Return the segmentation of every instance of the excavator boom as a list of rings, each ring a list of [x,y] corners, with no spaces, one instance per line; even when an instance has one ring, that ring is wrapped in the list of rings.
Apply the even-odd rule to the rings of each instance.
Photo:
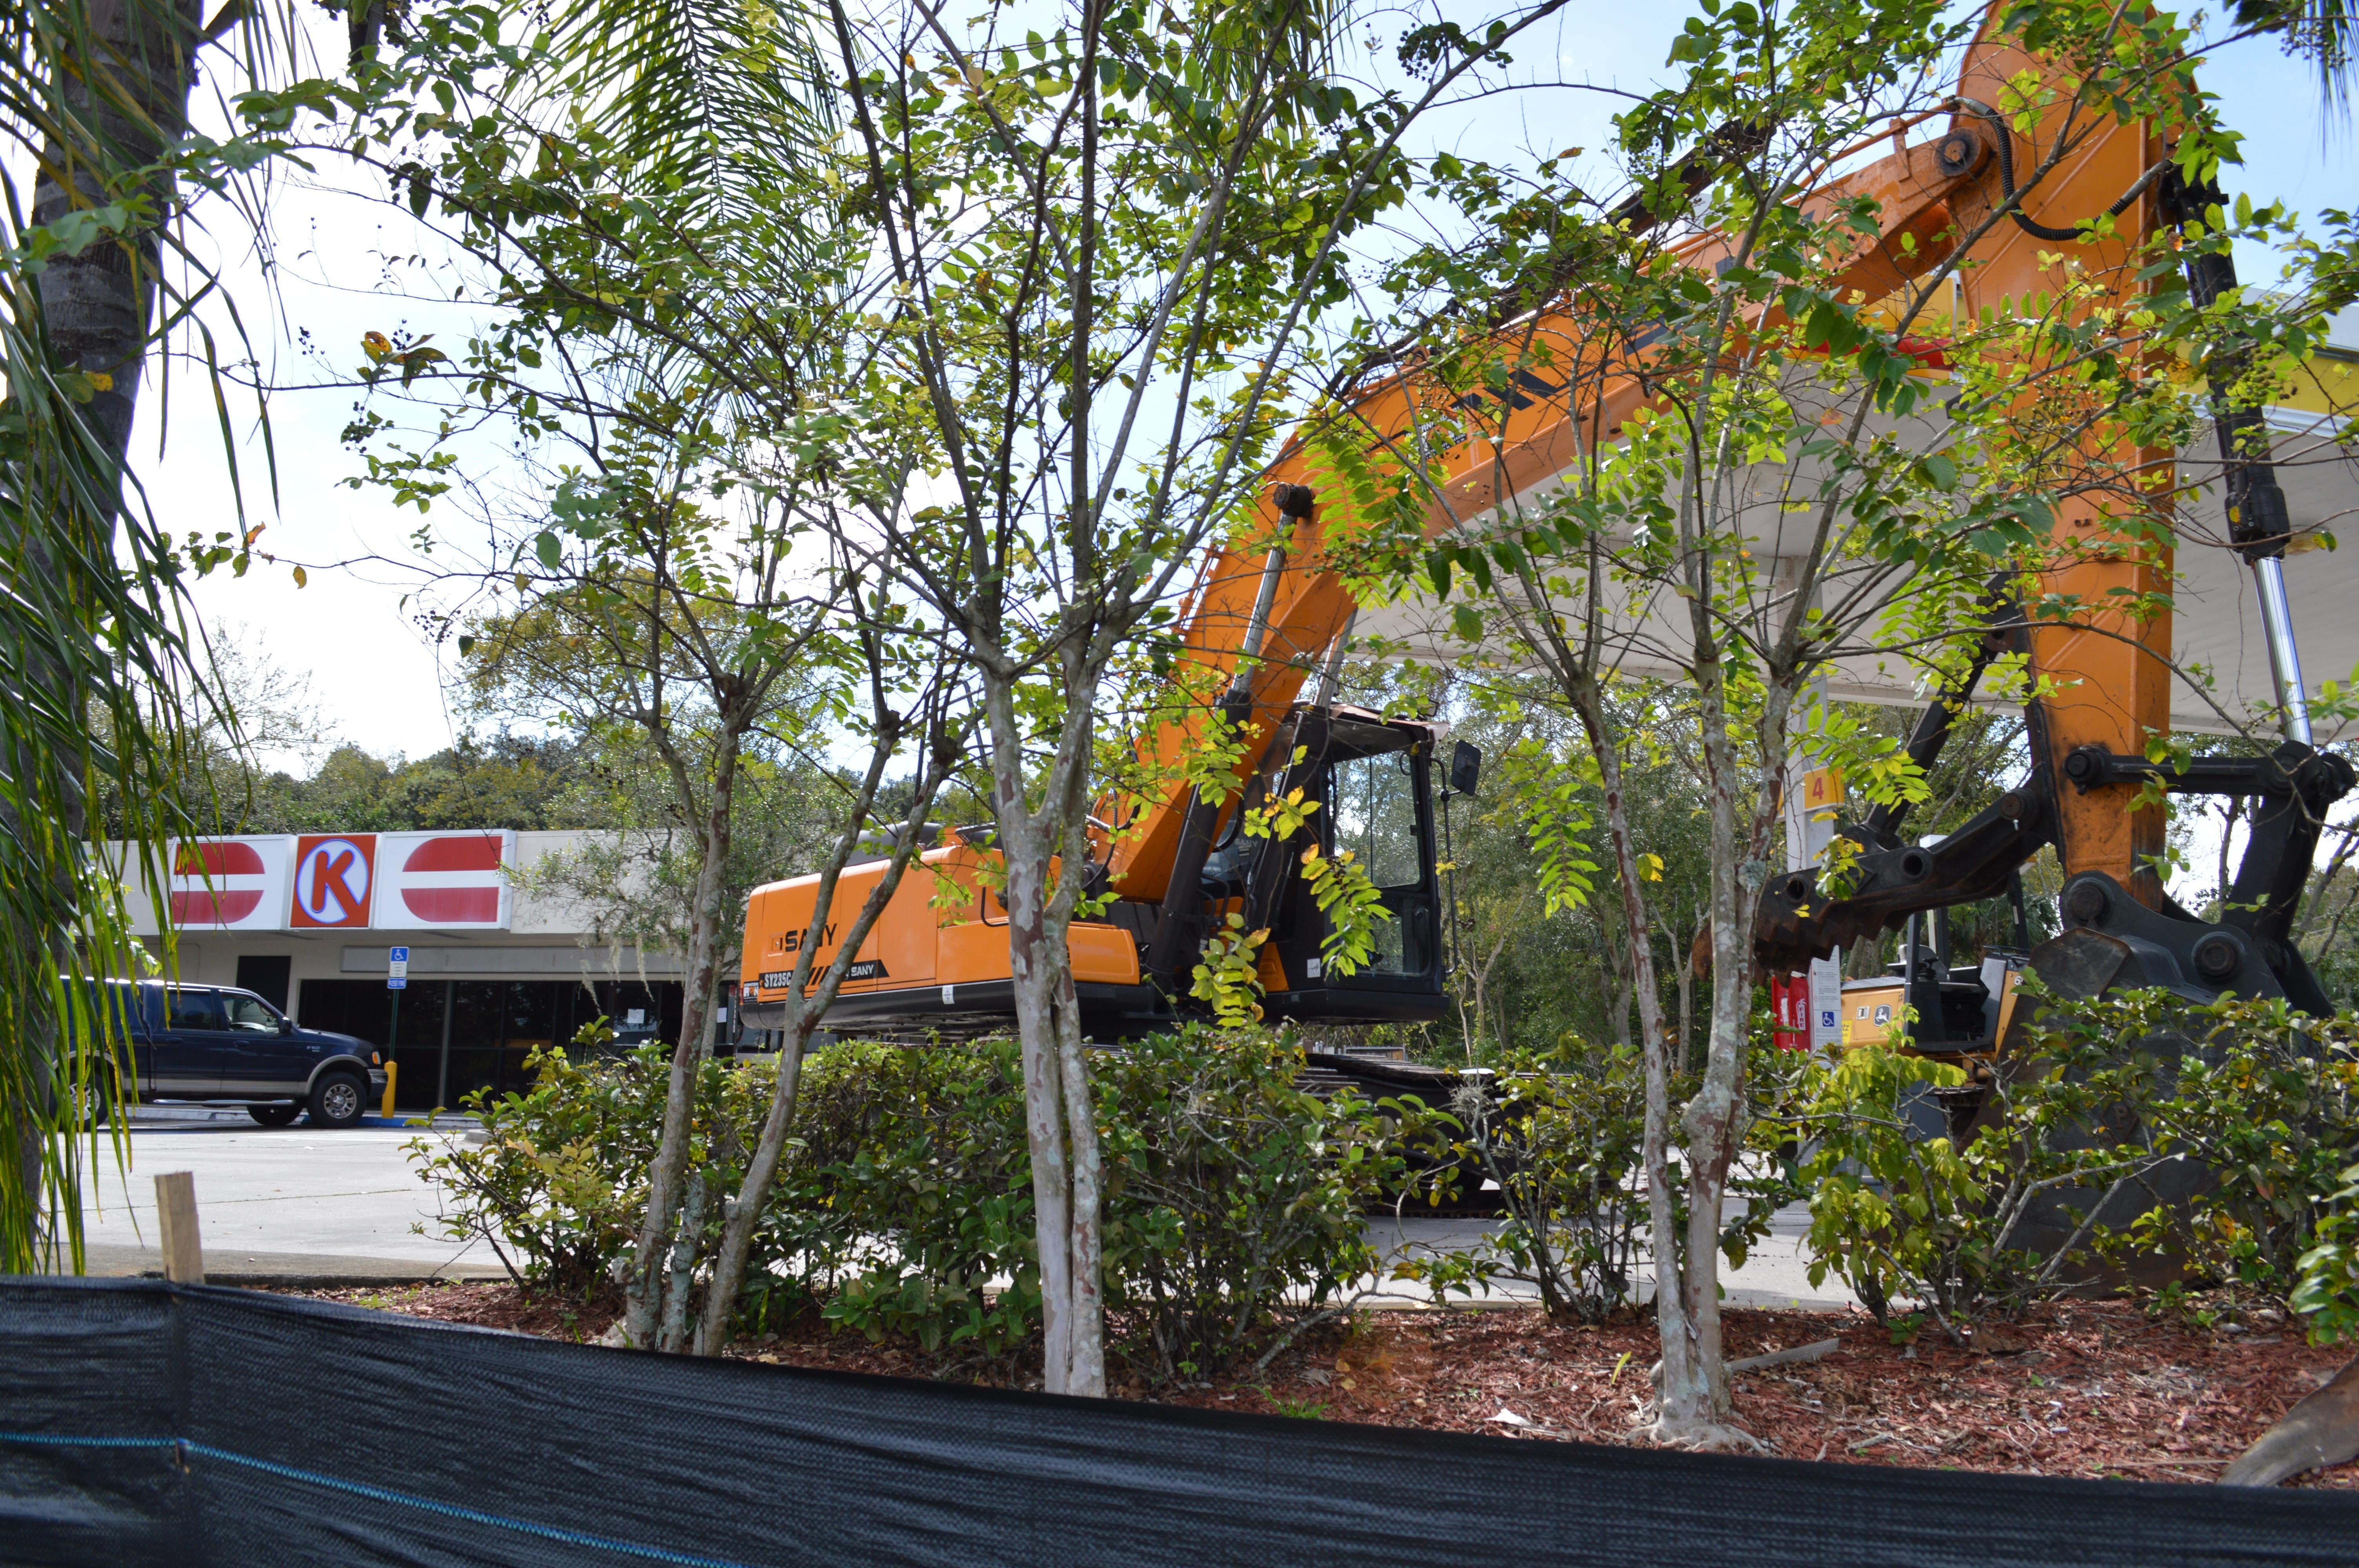
[[[1310,1021],[1415,1020],[1444,1011],[1436,768],[1434,727],[1336,707],[1333,679],[1359,611],[1340,560],[1355,522],[1344,505],[1323,503],[1318,443],[1298,438],[1273,467],[1258,524],[1211,549],[1180,619],[1180,662],[1199,695],[1138,741],[1147,772],[1171,781],[1100,809],[1121,824],[1093,842],[1093,886],[1114,895],[1106,916],[1072,926],[1074,977],[1093,1027],[1107,1035],[1161,1025],[1190,1008],[1187,979],[1209,928],[1231,914],[1273,932],[1259,958],[1270,1011]],[[2053,843],[2071,879],[2065,914],[2157,942],[2155,921],[2188,926],[2167,942],[2183,973],[2252,982],[2262,974],[2307,1006],[2315,989],[2271,919],[2214,928],[2169,907],[2152,869],[2163,847],[2164,813],[2151,799],[2147,742],[2169,731],[2169,622],[2107,606],[2166,602],[2174,562],[2168,538],[2088,501],[2065,507],[2041,582],[2046,594],[2093,608],[2065,622],[1999,613],[1982,661],[2016,652],[2053,690],[2032,704],[2027,783],[1938,847],[1902,844],[1894,821],[1856,824],[1858,877],[1841,897],[1822,896],[1809,872],[1771,881],[1757,914],[1756,953],[1773,970],[1795,967],[1943,906],[2009,891],[2025,859]],[[1970,52],[1940,133],[1895,150],[1800,197],[1816,209],[1866,197],[1877,215],[1836,287],[1874,301],[1944,262],[1960,261],[1951,308],[1971,315],[2052,287],[2061,255],[2089,272],[2134,278],[2133,252],[2173,216],[2166,150],[2146,125],[2108,124],[2084,135],[2035,191],[2015,189],[2047,124],[2027,139],[1992,107],[2035,61],[1987,34]],[[1648,403],[1644,358],[1574,381],[1589,336],[1571,299],[1495,329],[1525,367],[1502,388],[1454,389],[1413,358],[1364,382],[1347,401],[1371,451],[1427,449],[1428,432],[1482,426],[1447,452],[1423,522],[1428,537],[1465,526],[1571,470]],[[1004,1023],[1011,994],[1007,946],[988,891],[989,833],[961,829],[929,850],[886,911],[831,1017],[859,1027],[958,1028]],[[1323,920],[1289,874],[1296,845],[1240,835],[1238,821],[1257,793],[1299,788],[1320,807],[1307,831],[1329,850],[1353,847],[1393,916],[1377,964],[1350,979],[1321,972]],[[2274,856],[2255,884],[2298,887],[2322,804],[2349,787],[2349,769],[2296,741],[2223,784],[2164,779],[2170,787],[2227,787],[2284,804]],[[761,888],[749,907],[742,1001],[753,1024],[776,1011],[795,945],[809,935],[817,878]],[[1198,791],[1183,778],[1216,728],[1243,741],[1231,789]],[[2256,559],[2269,557],[2268,488],[2265,463],[2232,470]],[[1930,764],[1970,689],[1948,693],[1911,745]],[[1705,232],[1672,248],[1678,263],[1708,273],[1728,254],[1725,239]],[[1676,172],[1699,185],[1745,137],[1713,138]],[[2130,453],[2167,494],[2173,453]],[[2221,943],[2194,949],[2223,928],[2239,946],[2226,970]],[[1654,220],[1636,204],[1616,216],[1636,229]],[[2115,217],[2108,232],[2075,226],[2100,211]],[[853,870],[837,896],[857,898],[864,871]],[[1916,344],[1930,369],[1942,344]],[[1971,257],[1954,247],[1980,230]]]

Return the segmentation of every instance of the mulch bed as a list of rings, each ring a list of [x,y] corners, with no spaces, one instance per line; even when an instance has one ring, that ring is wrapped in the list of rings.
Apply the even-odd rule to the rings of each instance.
[[[2239,1332],[2150,1318],[2129,1303],[2071,1303],[1984,1335],[1984,1354],[1958,1349],[1932,1332],[1902,1347],[1865,1315],[1731,1308],[1724,1318],[1732,1359],[1839,1336],[1842,1347],[1815,1362],[1791,1363],[1738,1376],[1735,1420],[1772,1454],[1832,1462],[2207,1483],[2289,1408],[2349,1359],[2349,1348],[2314,1347],[2271,1314],[2256,1314]],[[1652,1324],[1636,1320],[1593,1327],[1552,1325],[1535,1310],[1456,1313],[1377,1312],[1280,1356],[1266,1369],[1156,1389],[1132,1379],[1115,1395],[1193,1406],[1547,1440],[1629,1443],[1657,1347]],[[304,1292],[414,1315],[579,1340],[593,1339],[610,1325],[617,1304],[528,1298],[506,1282]],[[876,1344],[813,1321],[790,1335],[732,1346],[731,1356],[774,1364],[1021,1386],[1021,1368],[927,1355],[912,1344]],[[2293,1485],[2359,1489],[2359,1462],[2299,1478]]]

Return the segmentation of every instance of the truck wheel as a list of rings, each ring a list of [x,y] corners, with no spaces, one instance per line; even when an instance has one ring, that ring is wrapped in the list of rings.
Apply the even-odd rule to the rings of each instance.
[[[309,1100],[310,1119],[312,1125],[330,1128],[350,1128],[360,1121],[367,1097],[367,1085],[356,1074],[339,1071],[323,1076]]]
[[[121,1116],[120,1089],[110,1080],[95,1079],[76,1095],[81,1113],[76,1119],[77,1130],[88,1130],[105,1126],[110,1119]]]
[[[251,1118],[262,1126],[275,1128],[287,1126],[293,1122],[303,1108],[300,1103],[288,1102],[250,1105],[246,1108]]]

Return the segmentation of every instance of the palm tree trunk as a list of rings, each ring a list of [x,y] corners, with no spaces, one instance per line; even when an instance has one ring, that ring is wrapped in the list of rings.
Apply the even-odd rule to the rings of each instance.
[[[115,473],[102,492],[108,509],[76,519],[92,532],[82,557],[103,560],[116,506],[150,327],[161,230],[173,197],[168,184],[152,183],[143,191],[119,189],[123,176],[149,165],[184,128],[201,20],[195,0],[92,0],[49,9],[45,19],[63,39],[47,99],[51,117],[35,187],[32,223],[48,225],[73,211],[131,198],[149,203],[147,220],[121,240],[50,256],[36,282],[43,330],[57,369],[82,372],[92,392],[84,413]],[[40,1216],[60,1041],[59,1022],[27,983],[19,983],[13,1021],[27,1066],[0,1116],[8,1124],[0,1138],[16,1162],[13,1213]],[[46,754],[7,758],[20,777],[35,768],[51,775],[47,786],[17,790],[18,798],[57,800],[65,840],[78,845],[87,835],[82,757],[49,748]],[[71,944],[63,931],[21,925],[13,933],[12,968],[19,982],[71,968]],[[80,569],[28,540],[22,569],[52,579],[52,588],[35,599],[95,608],[89,586],[52,577]],[[37,658],[27,675],[56,694],[68,712],[83,704],[74,674],[49,658]],[[24,1266],[38,1252],[44,1267],[61,1267],[53,1235],[10,1238],[8,1266]],[[55,905],[71,908],[71,893],[60,886]],[[71,875],[65,860],[51,867],[60,880]],[[0,822],[0,829],[18,837],[21,824]]]
[[[69,113],[45,147],[31,214],[36,224],[50,223],[76,208],[103,207],[126,192],[109,189],[125,172],[146,167],[184,132],[201,21],[198,0],[88,0],[81,12],[85,47],[72,51],[57,95]],[[104,377],[87,411],[118,460],[127,449],[150,325],[163,226],[170,215],[175,194],[168,181],[152,181],[140,195],[152,205],[148,221],[125,242],[94,244],[74,255],[52,255],[39,277],[38,291],[49,341],[60,366]]]

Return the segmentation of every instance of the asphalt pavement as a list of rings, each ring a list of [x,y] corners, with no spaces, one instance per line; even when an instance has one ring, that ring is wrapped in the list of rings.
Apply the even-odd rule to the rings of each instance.
[[[1723,1305],[1832,1310],[1857,1305],[1855,1297],[1835,1279],[1815,1287],[1808,1278],[1809,1256],[1802,1244],[1809,1227],[1808,1211],[1798,1204],[1773,1215],[1770,1238],[1750,1251],[1744,1267],[1731,1271],[1723,1259],[1721,1281]],[[1398,1219],[1383,1216],[1369,1221],[1369,1238],[1387,1259],[1377,1278],[1388,1275],[1394,1262],[1451,1249],[1475,1249],[1484,1246],[1504,1222],[1487,1218],[1436,1218],[1404,1216]],[[1495,1304],[1537,1303],[1541,1295],[1535,1282],[1499,1277],[1476,1302]],[[1374,1305],[1422,1303],[1430,1298],[1413,1284],[1363,1282],[1376,1289]],[[1652,1261],[1642,1256],[1636,1266],[1640,1301],[1653,1299]]]

